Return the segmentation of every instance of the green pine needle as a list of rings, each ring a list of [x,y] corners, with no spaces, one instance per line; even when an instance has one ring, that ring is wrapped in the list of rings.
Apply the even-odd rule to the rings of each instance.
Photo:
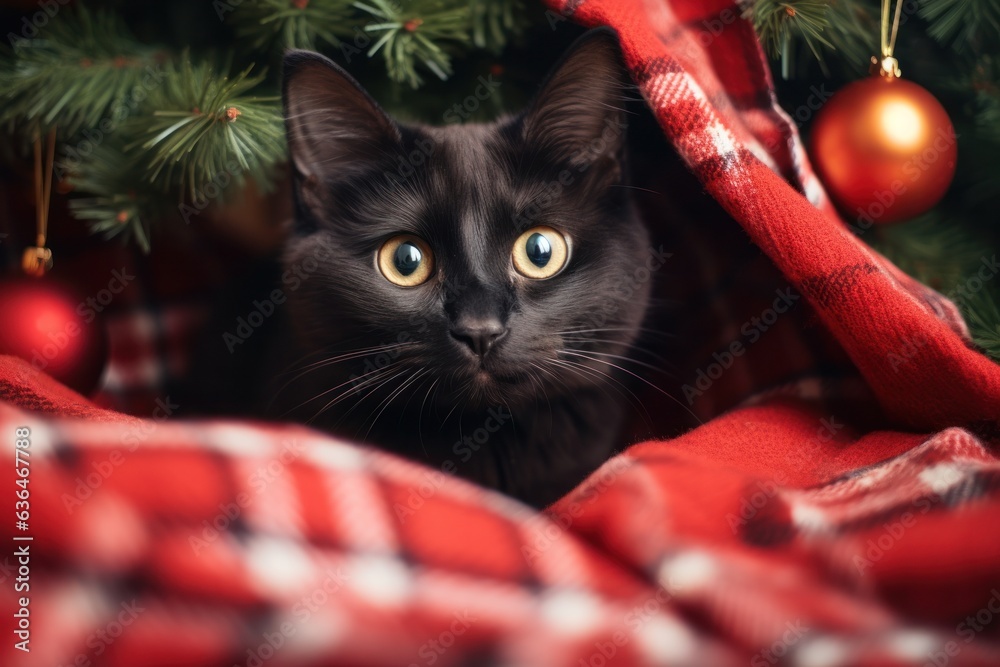
[[[973,341],[993,359],[1000,362],[1000,309],[997,304],[1000,300],[1000,290],[995,289],[988,291],[984,289],[969,299],[965,309],[968,322]]]
[[[878,18],[867,3],[862,0],[757,0],[747,5],[743,15],[751,20],[758,35],[767,52],[773,57],[782,59],[782,73],[785,78],[791,77],[791,61],[799,43],[804,44],[826,72],[825,51],[838,51],[853,69],[867,69],[868,59],[874,53],[878,34]]]
[[[748,10],[754,26],[768,53],[775,57],[783,56],[792,37],[803,40],[817,58],[821,59],[820,46],[834,47],[823,34],[829,25],[827,18],[828,3],[814,0],[796,1],[759,0],[750,6]]]
[[[134,189],[135,175],[139,170],[140,156],[129,157],[117,142],[108,142],[97,146],[70,174],[67,179],[75,191],[85,193],[91,196],[69,200],[69,207],[75,218],[87,222],[92,233],[102,233],[106,238],[121,237],[126,240],[133,238],[144,252],[150,252],[150,231],[149,220],[156,214],[169,209],[169,203],[166,198],[149,191],[138,191]]]
[[[836,52],[850,71],[858,73],[867,73],[871,56],[878,53],[878,35],[880,19],[877,3],[867,2],[863,0],[830,0],[827,18],[830,25],[826,33]]]
[[[928,21],[930,25],[928,32],[932,37],[943,43],[950,43],[960,51],[970,43],[989,40],[994,41],[1000,38],[1000,0],[920,0],[920,17]]]
[[[367,53],[370,57],[380,52],[386,62],[390,79],[418,88],[423,81],[415,68],[418,62],[441,79],[446,80],[452,72],[450,56],[446,49],[448,45],[463,45],[471,42],[468,0],[432,0],[411,4],[407,9],[392,0],[369,0],[370,4],[355,1],[355,7],[371,15],[375,19],[363,28],[377,38]]]
[[[865,238],[878,250],[905,272],[939,291],[947,292],[977,270],[982,257],[984,246],[982,240],[969,231],[964,221],[944,216],[934,210],[904,224],[874,228],[872,238]]]
[[[994,254],[979,236],[969,231],[969,221],[944,216],[934,210],[914,220],[900,225],[876,228],[874,236],[870,240],[873,246],[905,272],[954,300],[969,324],[975,342],[1000,362],[1000,312],[997,305],[998,290],[981,289],[970,296],[973,279],[979,279],[979,272],[985,261],[991,261]]]
[[[291,48],[298,48],[314,50],[322,43],[338,46],[341,38],[352,34],[351,9],[350,3],[344,0],[257,0],[250,2],[245,2],[237,8],[232,17],[237,24],[237,33],[253,51]]]
[[[471,15],[473,43],[477,48],[489,50],[498,54],[507,44],[509,35],[519,30],[519,24],[518,17],[522,16],[524,12],[523,3],[519,0],[470,0],[469,7]]]
[[[106,13],[92,13],[80,5],[74,13],[68,10],[50,23],[36,39],[15,41],[13,57],[0,72],[0,123],[8,125],[39,125],[43,131],[55,125],[59,127],[60,136],[69,137],[84,128],[99,128],[103,121],[119,122],[133,112],[138,103],[137,94],[156,67],[159,56],[156,51],[137,42],[114,15]]]
[[[207,63],[193,65],[186,59],[183,65],[169,67],[164,84],[148,99],[150,114],[134,121],[135,139],[126,149],[131,153],[137,151],[147,155],[145,173],[148,181],[164,192],[179,192],[182,199],[196,201],[204,197],[211,184],[238,191],[245,183],[248,176],[266,184],[272,167],[285,158],[284,128],[278,97],[261,98],[246,95],[262,81],[263,76],[251,77],[249,68],[233,77],[219,77]]]

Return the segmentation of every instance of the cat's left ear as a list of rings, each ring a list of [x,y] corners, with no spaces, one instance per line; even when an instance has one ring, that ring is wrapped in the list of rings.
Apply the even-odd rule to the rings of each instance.
[[[313,209],[323,206],[331,185],[355,173],[363,172],[400,146],[400,129],[360,85],[343,69],[322,55],[307,51],[295,50],[287,52],[284,59],[283,82],[284,111],[289,151],[297,186],[304,203]]]
[[[604,28],[590,31],[576,41],[550,74],[525,116],[523,131],[524,140],[530,145],[543,146],[545,151],[577,167],[588,167],[602,161],[610,167],[618,166],[626,133],[625,88],[626,76],[620,47],[615,34],[611,29]]]

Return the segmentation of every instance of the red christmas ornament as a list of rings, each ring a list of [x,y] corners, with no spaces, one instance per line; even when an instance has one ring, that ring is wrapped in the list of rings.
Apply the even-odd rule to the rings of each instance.
[[[947,112],[931,94],[919,85],[884,73],[851,84],[836,93],[819,112],[811,131],[811,155],[819,175],[832,199],[847,219],[865,227],[909,219],[932,208],[944,195],[952,180],[957,162],[956,134]]]
[[[106,331],[100,316],[81,299],[76,298],[68,291],[51,283],[34,280],[19,279],[0,282],[0,353],[18,356],[81,394],[87,395],[95,389],[102,375],[108,356],[108,345]]]

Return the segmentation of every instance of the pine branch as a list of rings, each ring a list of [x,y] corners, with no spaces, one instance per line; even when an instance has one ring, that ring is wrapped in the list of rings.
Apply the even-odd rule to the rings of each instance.
[[[949,43],[959,51],[971,43],[983,42],[1000,38],[1000,0],[920,0],[920,17],[928,21],[930,25],[928,32],[935,39],[943,43]]]
[[[966,312],[971,334],[974,342],[996,361],[1000,362],[1000,309],[997,304],[1000,300],[1000,296],[994,288],[991,293],[984,289],[974,295],[966,304]]]
[[[870,240],[873,246],[905,272],[939,291],[946,292],[952,289],[977,269],[982,258],[984,245],[983,240],[969,230],[963,220],[932,211],[904,224],[876,228],[874,236]]]
[[[277,98],[258,98],[247,94],[260,83],[264,76],[251,77],[249,69],[232,77],[218,76],[207,62],[193,67],[185,54],[184,63],[165,67],[160,85],[151,92],[139,113],[126,123],[119,132],[67,167],[75,192],[92,196],[71,200],[70,207],[75,217],[88,223],[93,232],[134,238],[145,251],[149,250],[150,220],[164,220],[171,211],[183,211],[184,204],[199,210],[213,200],[223,201],[241,191],[249,177],[265,185],[274,165],[285,158],[284,131]]]
[[[169,201],[148,189],[136,190],[136,174],[141,172],[141,155],[128,156],[117,142],[109,142],[97,146],[69,175],[67,179],[75,191],[87,193],[90,197],[70,199],[69,209],[77,219],[87,222],[92,233],[103,233],[106,239],[121,236],[125,241],[133,237],[145,253],[150,251],[150,228],[149,221],[153,215],[169,208]]]
[[[964,54],[954,56],[960,65],[947,69],[954,74],[946,77],[935,77],[936,90],[948,97],[947,101],[959,140],[959,169],[952,189],[965,206],[971,209],[982,207],[986,211],[978,219],[970,221],[981,226],[993,213],[1000,202],[1000,171],[990,168],[1000,150],[1000,59],[990,54],[971,55]]]
[[[976,343],[1000,362],[1000,311],[997,304],[1000,293],[982,289],[970,295],[969,279],[977,276],[985,259],[989,259],[992,253],[983,249],[990,247],[982,238],[970,231],[970,223],[932,211],[905,224],[877,229],[872,245],[905,272],[955,300],[967,321]]]
[[[828,4],[817,0],[794,1],[756,0],[748,9],[755,29],[769,54],[777,58],[786,51],[793,36],[801,38],[817,58],[821,58],[820,45],[833,49],[833,46],[823,34],[829,25],[827,18]]]
[[[469,4],[472,26],[472,37],[474,45],[478,48],[485,49],[498,53],[507,45],[509,34],[519,32],[520,28],[518,17],[522,16],[524,12],[523,3],[519,0],[470,0]]]
[[[878,41],[879,21],[878,4],[856,0],[829,0],[828,20],[830,25],[828,37],[839,57],[851,71],[867,73],[872,55],[877,55],[879,46]]]
[[[338,47],[341,38],[352,34],[352,8],[349,0],[256,0],[252,2],[245,2],[237,8],[233,16],[239,37],[246,40],[250,48],[257,51],[290,48],[316,49],[322,42]]]
[[[182,199],[197,200],[205,188],[223,178],[241,188],[249,177],[266,184],[273,166],[285,158],[284,128],[278,98],[246,95],[263,80],[263,75],[251,77],[249,68],[233,77],[218,77],[207,62],[193,65],[186,58],[183,64],[169,66],[163,85],[150,96],[147,107],[150,112],[132,123],[136,138],[126,149],[128,153],[145,152],[145,178],[163,192],[180,192]]]
[[[57,21],[52,21],[38,38],[15,41],[13,58],[0,74],[0,122],[10,126],[39,124],[44,131],[56,124],[62,137],[71,136],[83,128],[98,128],[105,119],[118,123],[137,106],[133,95],[161,57],[155,50],[136,41],[116,17],[107,13],[91,13],[80,5],[73,14],[68,12]]]
[[[416,89],[423,82],[415,68],[418,62],[444,81],[452,73],[450,55],[438,42],[454,45],[466,45],[472,40],[468,0],[430,0],[410,3],[406,8],[391,0],[368,0],[368,2],[355,2],[354,6],[370,15],[375,20],[364,27],[366,31],[378,37],[367,53],[370,57],[380,52],[386,62],[389,77],[394,81],[407,83]]]
[[[976,122],[982,127],[995,132],[1000,124],[1000,60],[996,57],[987,54],[978,58],[970,75],[960,77],[955,86],[961,90],[975,90],[978,108],[976,112]]]
[[[755,0],[745,6],[744,17],[750,20],[767,52],[773,57],[781,58],[783,78],[791,77],[792,59],[799,44],[804,45],[826,72],[827,67],[825,57],[827,51],[837,51],[854,69],[867,68],[868,58],[875,52],[875,44],[871,43],[877,34],[878,23],[868,4],[858,0]]]

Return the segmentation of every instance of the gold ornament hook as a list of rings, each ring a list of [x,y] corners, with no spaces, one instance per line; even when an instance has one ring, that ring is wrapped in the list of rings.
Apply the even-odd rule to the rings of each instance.
[[[890,29],[891,0],[882,0],[881,29],[881,58],[872,57],[872,63],[871,72],[887,78],[899,78],[901,74],[897,60],[893,55],[896,40],[900,21],[903,2],[899,0],[897,2]]]
[[[48,217],[50,205],[56,136],[56,126],[51,127],[47,137],[46,156],[44,168],[42,161],[42,146],[40,130],[36,125],[34,138],[36,223],[37,231],[36,246],[27,247],[22,257],[22,268],[27,275],[34,277],[42,277],[53,266],[52,253],[46,246]]]
[[[888,78],[901,78],[901,71],[898,66],[898,62],[894,57],[888,56],[880,59],[872,55],[870,62],[871,62],[869,70],[872,75],[877,75]]]

